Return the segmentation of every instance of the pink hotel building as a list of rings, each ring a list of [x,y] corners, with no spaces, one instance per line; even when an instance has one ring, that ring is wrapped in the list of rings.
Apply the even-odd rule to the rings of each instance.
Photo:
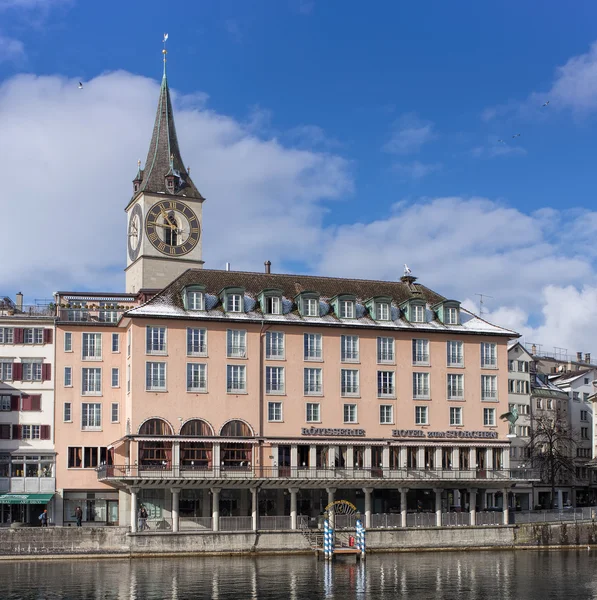
[[[271,273],[268,262],[264,273],[206,270],[201,259],[202,201],[180,156],[165,72],[146,166],[133,179],[134,194],[126,209],[128,221],[127,289],[125,294],[57,293],[55,428],[57,494],[53,519],[57,524],[72,522],[76,505],[83,509],[85,523],[130,525],[135,532],[140,503],[148,509],[152,527],[172,529],[206,528],[215,530],[299,527],[320,514],[332,499],[350,500],[364,513],[367,526],[450,523],[454,516],[475,524],[478,510],[501,506],[506,520],[511,487],[531,476],[525,469],[510,470],[508,426],[499,416],[508,410],[507,342],[517,334],[489,323],[406,276],[397,281],[372,281]]]

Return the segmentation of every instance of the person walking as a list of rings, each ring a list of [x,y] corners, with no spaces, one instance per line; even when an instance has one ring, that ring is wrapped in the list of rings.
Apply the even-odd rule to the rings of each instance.
[[[48,513],[47,509],[43,509],[45,510],[40,514],[39,519],[41,522],[41,527],[48,527]]]
[[[144,506],[145,505],[140,505],[138,513],[138,530],[143,531],[149,529],[147,522],[148,514]]]
[[[80,506],[77,506],[75,510],[76,526],[81,528],[82,524],[82,518],[83,514],[82,510]]]

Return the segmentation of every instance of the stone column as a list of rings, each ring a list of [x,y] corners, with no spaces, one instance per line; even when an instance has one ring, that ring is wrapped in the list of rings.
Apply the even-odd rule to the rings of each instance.
[[[336,465],[336,457],[338,453],[338,446],[334,446],[330,445],[328,448],[328,463],[327,467],[331,469],[333,469]]]
[[[509,504],[508,500],[509,490],[508,488],[504,488],[503,491],[503,524],[508,526],[509,522]]]
[[[291,474],[292,476],[296,476],[296,472],[298,465],[298,449],[296,444],[292,444],[291,447],[290,458],[291,470]]]
[[[477,489],[473,488],[469,490],[469,495],[470,501],[469,499],[470,507],[469,511],[470,513],[470,525],[472,526],[476,525],[476,499]]]
[[[172,532],[179,532],[179,507],[180,489],[176,488],[171,488],[172,498]]]
[[[326,488],[326,490],[328,494],[328,505],[334,502],[335,496],[336,488]]]
[[[387,476],[387,472],[389,471],[390,465],[390,447],[385,445],[382,449],[382,467],[384,472],[384,476]]]
[[[454,505],[455,508],[461,508],[461,494],[459,489],[454,489],[453,491]]]
[[[371,496],[374,489],[370,487],[362,488],[365,495],[365,528],[370,530],[371,526]]]
[[[420,470],[425,470],[426,468],[425,457],[425,448],[420,446],[417,450],[417,469]]]
[[[297,494],[300,488],[289,488],[290,496],[290,507],[291,527],[292,531],[297,529]]]
[[[440,488],[434,488],[435,496],[435,502],[436,524],[437,528],[442,526],[442,516],[441,499],[441,495],[443,490]]]
[[[452,449],[452,469],[459,469],[460,465],[460,450],[457,446]]]
[[[408,488],[399,488],[400,495],[400,499],[401,521],[401,526],[406,529],[407,525],[407,498]]]
[[[259,488],[251,488],[251,505],[252,527],[253,531],[258,531],[259,525],[258,502],[258,496]]]
[[[131,532],[133,533],[137,532],[137,498],[138,488],[130,488],[131,500],[130,514],[131,518]]]
[[[347,446],[346,459],[346,469],[354,469],[354,447],[352,446]]]
[[[221,461],[220,444],[218,441],[213,443],[212,465],[215,477],[219,477],[221,471],[220,466],[221,468]]]
[[[271,471],[271,476],[274,477],[278,477],[278,464],[279,454],[278,445],[272,445],[271,448],[271,454],[273,457],[271,464],[272,464]]]
[[[211,488],[212,496],[212,530],[217,532],[219,529],[219,512],[220,492],[220,488]]]
[[[180,477],[180,442],[174,442],[172,450],[172,471],[174,477]]]
[[[442,448],[438,446],[435,450],[435,469],[439,471],[443,471],[442,456]]]
[[[486,467],[485,467],[487,471],[491,471],[494,469],[493,460],[493,453],[490,448],[486,448],[485,450],[486,462]]]
[[[557,497],[557,505],[559,510],[562,510],[563,506],[563,491],[560,489],[556,491]]]
[[[317,464],[317,448],[314,444],[309,447],[309,466],[312,472],[314,475]]]
[[[372,451],[371,446],[367,446],[366,448],[365,446],[364,457],[364,469],[369,470],[374,466],[376,467],[378,465],[372,465]]]
[[[476,448],[472,447],[469,450],[469,469],[475,471],[477,467],[476,456]]]

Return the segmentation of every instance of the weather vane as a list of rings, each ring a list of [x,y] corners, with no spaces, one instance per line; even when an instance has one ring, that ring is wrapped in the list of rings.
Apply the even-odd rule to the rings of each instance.
[[[166,62],[166,54],[167,56],[166,43],[169,37],[168,33],[164,33],[162,43],[163,41],[163,46],[164,46],[162,51],[163,55],[164,69],[164,74],[165,76]]]

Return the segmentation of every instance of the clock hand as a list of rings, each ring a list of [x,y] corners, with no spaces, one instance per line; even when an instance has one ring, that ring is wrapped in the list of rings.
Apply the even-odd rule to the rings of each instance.
[[[153,225],[159,227],[172,229],[176,229],[176,226],[173,225],[167,222],[162,224],[157,222],[148,222],[148,225]]]

